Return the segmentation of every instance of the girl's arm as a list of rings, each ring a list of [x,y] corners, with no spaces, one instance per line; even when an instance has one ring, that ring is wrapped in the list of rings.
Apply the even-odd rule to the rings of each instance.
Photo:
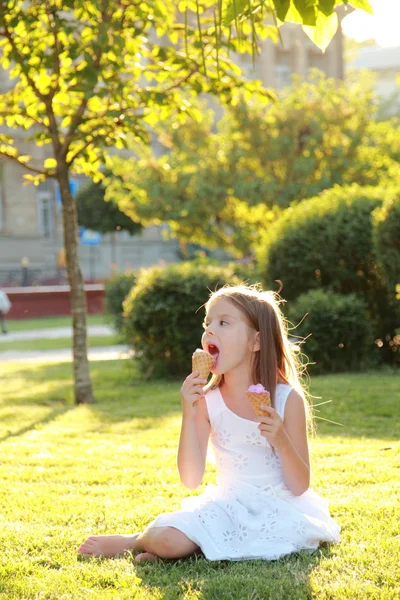
[[[195,378],[195,374],[191,374],[185,381],[181,389],[182,401],[182,420],[177,463],[181,481],[188,489],[195,489],[201,484],[205,469],[208,441],[210,433],[210,424],[208,418],[206,403],[201,386],[197,383],[201,380]]]
[[[289,395],[286,402],[284,420],[284,428],[286,435],[285,440],[279,448],[277,448],[283,472],[284,481],[293,494],[300,495],[307,491],[310,485],[310,466],[305,407],[303,398],[296,391],[292,390]]]
[[[284,423],[274,408],[266,407],[269,417],[259,417],[261,434],[266,437],[278,452],[282,468],[284,482],[294,495],[302,495],[310,486],[310,467],[305,407],[303,398],[293,389],[287,399],[285,408]]]

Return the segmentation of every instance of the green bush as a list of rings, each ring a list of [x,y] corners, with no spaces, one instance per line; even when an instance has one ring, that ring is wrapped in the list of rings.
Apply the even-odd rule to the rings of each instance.
[[[395,294],[396,285],[400,282],[400,188],[388,188],[385,194],[385,199],[382,206],[373,212],[374,234],[374,239],[377,258],[386,276],[391,294]]]
[[[263,285],[276,290],[276,279],[283,283],[281,295],[289,301],[312,289],[323,289],[342,294],[356,293],[367,303],[370,319],[374,325],[374,339],[384,340],[379,354],[382,360],[391,362],[393,358],[390,342],[393,338],[397,321],[393,300],[393,295],[390,291],[383,271],[378,264],[373,239],[373,223],[372,212],[382,205],[382,201],[386,194],[386,187],[361,187],[355,184],[347,187],[336,186],[315,197],[286,210],[284,214],[267,232],[257,254]]]
[[[125,331],[128,342],[132,344],[144,378],[157,377],[170,377],[188,375],[191,371],[191,356],[194,350],[201,345],[202,325],[205,312],[201,307],[208,300],[209,290],[213,291],[227,284],[237,285],[242,281],[235,276],[230,268],[196,264],[188,262],[164,267],[154,267],[141,271],[136,284],[124,302]]]
[[[314,373],[346,371],[361,369],[375,352],[372,325],[368,319],[367,308],[364,302],[354,294],[342,295],[322,290],[312,290],[302,295],[288,306],[288,318],[295,328],[290,331],[292,337],[308,338],[301,346],[302,351],[314,365],[309,365],[309,370]]]
[[[381,189],[376,187],[361,188],[357,184],[344,188],[337,186],[286,210],[283,216],[271,227],[267,230],[257,254],[261,276],[264,284],[268,287],[276,287],[275,281],[280,280],[283,284],[282,294],[287,300],[291,300],[312,289],[328,288],[339,293],[368,293],[371,287],[381,287],[381,282],[376,271],[375,257],[372,240],[372,224],[371,213],[376,207],[381,206],[383,193]]]
[[[125,273],[120,273],[116,274],[105,283],[105,301],[106,311],[110,317],[115,328],[120,333],[122,333],[123,327],[123,302],[125,298],[135,284],[137,276],[134,272],[129,272]]]
[[[260,283],[261,279],[257,263],[253,260],[250,262],[238,262],[240,261],[233,262],[229,262],[227,266],[231,268],[234,274],[238,276],[242,281],[247,282],[250,284]]]
[[[393,353],[392,359],[400,365],[400,298],[396,298],[396,290],[400,280],[400,188],[389,188],[385,195],[385,199],[381,208],[377,208],[373,213],[374,225],[374,238],[377,261],[381,267],[386,277],[391,305],[389,313],[394,313],[396,329],[379,341],[383,346]]]

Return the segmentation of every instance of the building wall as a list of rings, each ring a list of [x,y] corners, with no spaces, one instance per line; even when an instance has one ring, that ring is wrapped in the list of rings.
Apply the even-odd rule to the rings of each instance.
[[[261,80],[266,87],[281,89],[291,84],[291,74],[297,74],[305,78],[312,68],[317,68],[330,77],[342,80],[344,76],[343,53],[343,34],[341,28],[339,14],[339,28],[327,49],[325,53],[315,46],[299,25],[287,23],[280,28],[283,44],[276,44],[269,38],[262,41],[260,54],[256,58],[254,66],[252,56],[238,55],[236,60],[248,73],[250,77]]]

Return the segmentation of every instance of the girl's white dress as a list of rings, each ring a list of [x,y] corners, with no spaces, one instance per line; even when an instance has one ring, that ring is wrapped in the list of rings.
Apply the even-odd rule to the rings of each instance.
[[[278,453],[274,453],[268,440],[259,433],[258,423],[239,417],[226,406],[218,388],[205,394],[211,428],[211,440],[214,450],[217,468],[217,485],[208,485],[202,494],[184,499],[181,504],[182,510],[159,515],[148,527],[171,526],[181,531],[200,547],[206,558],[210,560],[277,559],[284,555],[301,550],[314,552],[322,541],[336,543],[340,541],[340,526],[330,517],[327,502],[311,489],[300,496],[294,496],[285,485]],[[292,388],[288,385],[278,384],[276,391],[275,408],[283,420],[286,400]]]

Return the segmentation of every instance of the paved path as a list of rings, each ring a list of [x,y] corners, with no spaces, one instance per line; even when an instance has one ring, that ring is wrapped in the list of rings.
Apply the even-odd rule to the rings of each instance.
[[[5,362],[72,362],[72,349],[60,349],[58,350],[32,351],[8,351],[0,352],[0,363]],[[113,360],[130,358],[133,354],[132,349],[125,345],[118,345],[114,346],[110,346],[93,348],[88,350],[89,361]]]
[[[0,347],[8,342],[20,340],[54,339],[65,338],[72,338],[72,327],[59,327],[57,328],[47,328],[35,330],[20,331],[16,332],[11,332],[5,335],[0,335]],[[107,325],[91,325],[87,327],[88,336],[99,336],[114,335],[115,331],[113,328]]]

